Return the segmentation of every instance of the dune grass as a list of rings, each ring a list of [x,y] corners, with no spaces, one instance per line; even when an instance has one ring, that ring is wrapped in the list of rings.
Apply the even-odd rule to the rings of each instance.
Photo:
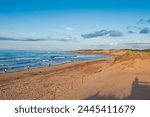
[[[125,61],[129,60],[130,59],[143,58],[150,58],[150,49],[144,50],[130,50],[128,49],[126,53],[122,55],[118,56],[114,59],[114,62]]]

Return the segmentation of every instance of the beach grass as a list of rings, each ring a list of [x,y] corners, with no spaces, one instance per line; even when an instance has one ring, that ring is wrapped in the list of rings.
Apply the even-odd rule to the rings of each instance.
[[[115,57],[114,62],[125,61],[130,59],[139,58],[149,58],[150,56],[150,49],[142,50],[135,50],[127,49],[127,52],[125,54]]]

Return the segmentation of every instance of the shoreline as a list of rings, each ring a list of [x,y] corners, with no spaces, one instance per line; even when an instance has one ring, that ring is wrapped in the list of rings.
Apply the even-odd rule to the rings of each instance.
[[[90,60],[90,59],[87,58],[87,60],[81,60],[83,59],[81,58],[82,59],[78,58],[79,59],[68,58],[70,59],[66,59],[68,60],[67,62],[65,58],[64,61],[63,59],[61,63],[55,63],[55,58],[54,60],[50,60],[50,64],[45,65],[47,66],[42,66],[40,65],[35,67],[31,65],[23,65],[20,67],[19,65],[20,69],[16,69],[15,67],[17,66],[12,66],[12,68],[8,67],[9,68],[1,68],[0,70],[0,74],[7,73],[11,73],[16,72],[25,71],[33,69],[45,68],[48,67],[55,66],[63,64],[67,64],[68,63],[82,61],[86,61]],[[96,56],[98,57],[95,56],[95,59],[91,58],[92,61],[93,60],[95,60],[101,58],[99,59],[104,58],[109,58],[103,54],[96,54],[97,55],[104,55],[104,57],[99,56],[101,57]],[[80,57],[80,53],[74,52],[70,52],[73,53],[77,53],[77,55],[74,56],[78,57],[78,55],[78,53]],[[53,62],[56,64],[51,64]],[[83,52],[81,55],[84,54]],[[85,55],[85,59],[86,59],[86,57]],[[63,51],[66,52],[68,51]],[[95,54],[91,54],[94,55],[95,55]],[[68,53],[70,53],[69,51]],[[90,55],[89,53],[88,55]],[[62,56],[61,54],[60,56]],[[42,60],[41,61],[42,63]]]
[[[123,50],[116,50],[110,51],[106,50],[106,54],[111,53],[116,55],[109,58],[105,58],[101,59],[84,61],[72,62],[54,66],[44,68],[40,68],[23,71],[14,72],[12,73],[0,74],[0,99],[10,99],[14,100],[18,99],[22,100],[25,99],[41,99],[39,100],[46,99],[50,100],[57,99],[64,99],[62,100],[71,99],[91,99],[89,100],[98,99],[150,99],[150,95],[146,92],[150,90],[148,86],[144,91],[138,92],[137,89],[140,90],[141,84],[137,84],[135,87],[133,84],[136,77],[137,77],[139,82],[150,82],[150,70],[149,72],[150,66],[150,54],[142,52],[135,52]],[[85,51],[92,54],[94,53],[98,54],[99,53],[105,52],[105,50],[101,51],[95,50],[97,51]],[[146,87],[146,85],[142,85],[142,88]],[[145,93],[142,96],[141,93]],[[84,51],[82,49],[82,54]],[[73,51],[76,52],[78,51]]]
[[[55,70],[53,71],[58,70],[59,70],[60,67],[60,70],[64,69],[68,67],[70,68],[71,66],[76,65],[87,63],[98,61],[103,61],[109,59],[114,59],[113,55],[112,57],[104,58],[99,58],[94,60],[90,60],[76,61],[64,63],[56,65],[44,67],[38,68],[29,69],[25,70],[21,70],[12,72],[0,73],[0,80],[0,82],[2,78],[3,79],[2,77],[1,79],[1,76],[7,76],[7,74],[11,74],[9,75],[14,74],[24,74],[31,73],[40,72],[40,73],[49,71],[50,70]],[[8,77],[7,79],[9,79]]]
[[[65,90],[64,91],[68,90],[68,88],[70,89],[72,81],[72,79],[74,83],[73,84],[78,86],[78,85],[82,84],[82,77],[88,73],[80,74],[73,74],[80,71],[74,69],[81,68],[85,69],[87,65],[91,65],[97,63],[98,61],[101,62],[105,61],[107,59],[100,59],[96,60],[93,60],[78,62],[69,63],[61,65],[53,66],[45,68],[33,69],[25,71],[16,72],[3,74],[0,74],[0,95],[0,99],[23,99],[46,99],[53,99],[54,91],[55,91],[55,87],[59,88],[60,86],[58,85],[61,85],[61,90]],[[41,94],[41,93],[47,86],[49,87],[48,90],[50,90],[51,94],[46,98],[38,98],[37,95],[42,95]],[[16,95],[14,91],[25,92],[26,96],[23,96],[22,98],[22,94]],[[30,95],[30,93],[31,89],[34,93],[34,95]],[[60,98],[56,98],[56,96],[54,99],[67,99],[62,97]],[[37,89],[42,90],[37,94]],[[70,73],[67,73],[71,71],[75,71],[73,73],[69,74]],[[5,90],[6,92],[6,94],[5,95],[2,91]],[[61,75],[64,75],[64,73],[66,77],[62,77]],[[29,83],[33,82],[32,83],[34,82],[34,85]],[[38,82],[38,80],[42,81],[42,83],[40,82]],[[27,87],[30,87],[28,90]],[[74,78],[71,77],[74,76]],[[46,81],[43,80],[47,79],[46,80]],[[20,87],[17,86],[21,85],[20,86]],[[11,94],[12,96],[12,97],[10,96]],[[21,91],[19,90],[22,89]],[[36,86],[36,90],[35,88]],[[30,92],[29,90],[30,88]],[[27,89],[27,93],[26,91]]]

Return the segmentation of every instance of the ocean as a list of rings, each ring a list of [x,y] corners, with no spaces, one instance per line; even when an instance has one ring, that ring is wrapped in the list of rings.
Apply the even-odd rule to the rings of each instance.
[[[69,62],[79,61],[88,60],[92,60],[100,58],[105,58],[110,57],[109,55],[105,55],[91,54],[81,54],[68,52],[60,51],[32,51],[14,50],[0,50],[0,73],[3,73],[5,69],[7,72],[11,72],[23,70],[27,69],[40,68],[50,66],[52,66]]]

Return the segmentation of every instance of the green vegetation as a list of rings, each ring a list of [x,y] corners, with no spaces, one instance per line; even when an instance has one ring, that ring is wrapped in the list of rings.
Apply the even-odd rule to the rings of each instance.
[[[82,50],[77,50],[80,51],[101,51],[105,49],[84,49]]]
[[[114,62],[125,61],[130,60],[128,59],[142,58],[150,58],[150,49],[142,50],[136,50],[126,49],[127,52],[124,54],[116,57],[114,61]]]
[[[133,50],[131,51],[138,52],[150,52],[150,49],[147,49],[143,50]]]

